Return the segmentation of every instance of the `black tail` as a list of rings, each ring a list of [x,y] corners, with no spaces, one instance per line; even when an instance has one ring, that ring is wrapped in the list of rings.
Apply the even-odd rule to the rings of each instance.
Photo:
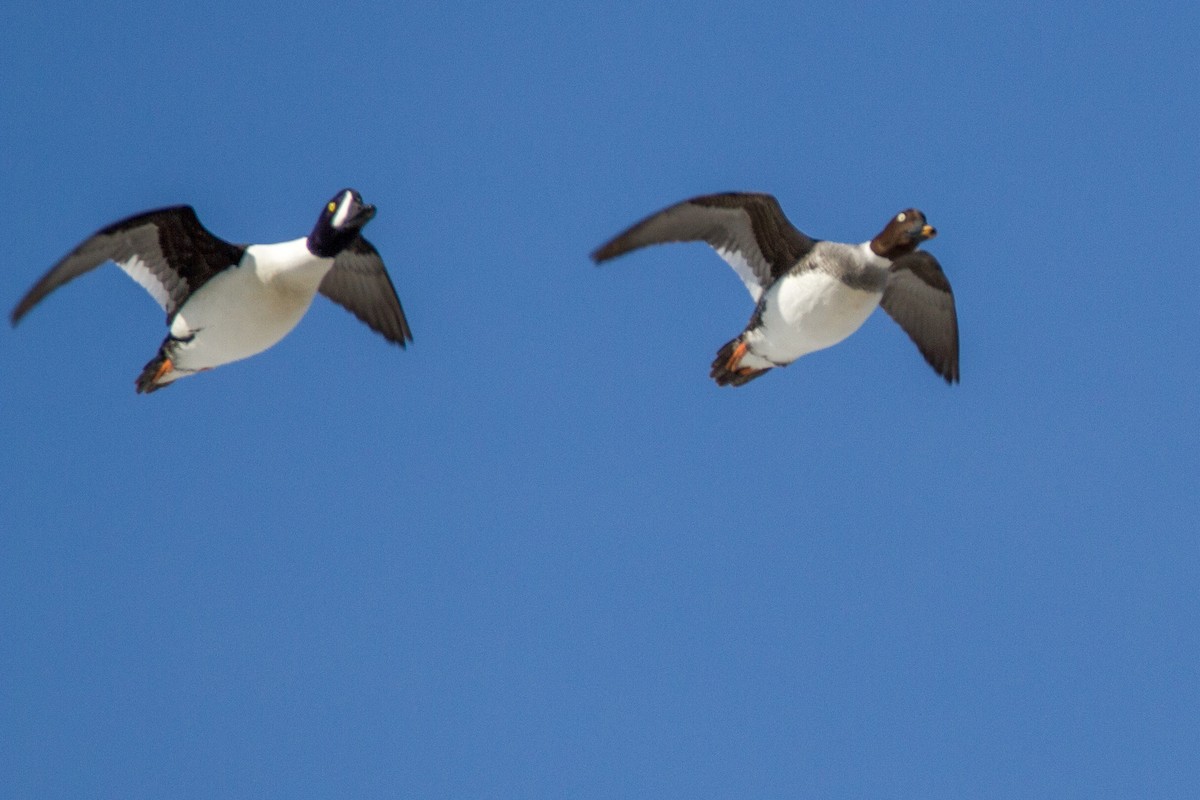
[[[766,373],[770,368],[757,369],[741,368],[737,366],[742,356],[734,354],[742,342],[740,336],[728,342],[719,350],[715,359],[712,364],[710,375],[720,386],[740,386]]]

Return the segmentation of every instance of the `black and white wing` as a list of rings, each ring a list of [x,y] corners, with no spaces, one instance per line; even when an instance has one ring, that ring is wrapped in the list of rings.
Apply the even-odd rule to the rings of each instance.
[[[959,339],[955,304],[950,284],[937,260],[925,251],[916,251],[899,258],[892,265],[890,277],[881,302],[882,307],[900,326],[916,345],[928,363],[950,384],[959,382]]]
[[[166,312],[169,320],[185,299],[215,274],[239,262],[245,248],[223,241],[204,229],[191,206],[175,206],[142,213],[109,225],[80,244],[46,273],[19,302],[10,317],[14,325],[39,302],[58,287],[111,260],[149,292]]]
[[[359,236],[335,258],[334,264],[320,284],[319,291],[331,300],[347,309],[372,329],[402,348],[412,339],[412,334],[391,280],[377,251],[367,240]]]
[[[767,287],[793,267],[814,246],[814,241],[791,225],[774,196],[758,193],[723,193],[692,198],[662,210],[637,223],[595,251],[591,258],[599,263],[645,246],[669,242],[706,241],[733,268],[757,302]]]

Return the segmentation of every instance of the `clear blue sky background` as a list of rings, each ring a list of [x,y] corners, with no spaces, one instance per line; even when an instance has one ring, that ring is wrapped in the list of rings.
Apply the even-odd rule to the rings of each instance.
[[[101,225],[142,209],[188,201],[212,230],[234,241],[276,241],[305,235],[328,196],[351,185],[380,209],[367,231],[391,269],[417,338],[403,353],[324,300],[271,352],[141,397],[132,382],[163,336],[161,312],[111,265],[59,291],[0,340],[0,795],[16,798],[1196,797],[1200,789],[1200,606],[1197,241],[1200,206],[1200,117],[1196,3],[605,3],[289,3],[9,2],[0,14],[0,144],[4,313],[57,258]],[[737,189],[772,191],[799,228],[819,238],[862,241],[902,207],[919,206],[942,234],[929,245],[954,283],[962,333],[962,385],[947,388],[888,317],[878,315],[850,340],[738,390],[718,389],[706,376],[712,353],[746,323],[751,302],[731,270],[700,244],[657,248],[596,269],[589,250],[640,216],[692,194]]]

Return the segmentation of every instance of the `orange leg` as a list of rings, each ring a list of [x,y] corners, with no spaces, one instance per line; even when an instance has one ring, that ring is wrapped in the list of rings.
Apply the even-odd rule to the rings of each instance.
[[[731,371],[736,371],[741,360],[747,352],[748,348],[745,342],[739,342],[737,346],[735,347],[726,364],[726,368]]]
[[[174,369],[172,360],[169,358],[164,358],[163,362],[160,365],[154,376],[153,383],[157,383],[160,379]]]
[[[739,367],[740,362],[748,351],[748,345],[744,342],[739,342],[733,351],[726,364],[727,369],[740,375],[749,375],[759,370],[749,367]]]

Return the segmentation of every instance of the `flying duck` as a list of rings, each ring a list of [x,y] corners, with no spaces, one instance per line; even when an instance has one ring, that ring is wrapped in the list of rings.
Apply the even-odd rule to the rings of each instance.
[[[135,380],[138,393],[152,392],[195,373],[252,356],[273,346],[298,324],[318,291],[354,314],[375,331],[402,348],[413,338],[392,282],[377,251],[360,233],[377,212],[353,189],[343,189],[325,204],[309,236],[282,243],[235,245],[218,238],[203,227],[192,207],[183,205],[144,212],[109,225],[81,243],[53,267],[26,294],[11,313],[13,326],[54,289],[111,260],[152,295],[166,313],[169,332],[156,355]]]
[[[811,239],[791,225],[774,196],[760,193],[720,193],[692,198],[664,209],[640,221],[591,254],[597,264],[645,246],[669,242],[706,241],[730,265],[747,287],[757,307],[744,331],[719,350],[709,375],[720,385],[741,386],[773,368],[785,366],[804,355],[837,344],[856,331],[879,305],[904,329],[933,369],[951,385],[959,380],[959,347],[955,305],[950,285],[936,258],[916,248],[937,233],[918,209],[907,209],[896,214],[875,238],[857,245]]]

